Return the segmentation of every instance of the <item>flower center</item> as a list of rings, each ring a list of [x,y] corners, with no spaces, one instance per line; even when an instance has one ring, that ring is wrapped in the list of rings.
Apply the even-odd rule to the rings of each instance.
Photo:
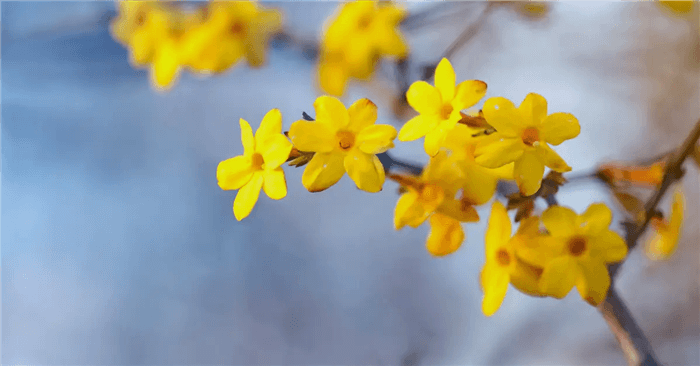
[[[337,138],[339,147],[344,151],[346,151],[350,149],[354,146],[355,140],[355,134],[349,131],[339,131],[337,134]]]
[[[135,22],[137,26],[142,26],[145,22],[145,16],[143,12],[140,12],[136,18]]]
[[[569,251],[572,256],[580,256],[586,251],[587,247],[587,241],[585,237],[579,236],[575,236],[568,241],[568,247]]]
[[[511,259],[509,253],[504,249],[502,248],[497,251],[496,256],[496,261],[499,265],[504,267],[509,265],[511,261]]]
[[[539,141],[539,132],[537,128],[532,127],[528,127],[523,131],[522,136],[522,140],[525,144],[529,146],[533,146],[535,143]]]
[[[372,20],[370,16],[368,15],[362,15],[358,21],[357,26],[359,30],[365,30],[369,28],[369,24],[370,25]]]
[[[252,159],[251,164],[253,168],[257,170],[261,170],[264,163],[264,160],[261,154],[259,153],[255,153],[252,155]]]
[[[447,104],[443,105],[440,111],[440,114],[441,118],[445,120],[448,119],[453,111],[453,108],[451,104]]]
[[[425,184],[421,191],[421,196],[425,201],[429,202],[433,202],[439,200],[443,192],[442,188],[434,184]]]
[[[245,33],[245,25],[240,21],[236,21],[230,28],[230,33],[235,36],[243,36]]]

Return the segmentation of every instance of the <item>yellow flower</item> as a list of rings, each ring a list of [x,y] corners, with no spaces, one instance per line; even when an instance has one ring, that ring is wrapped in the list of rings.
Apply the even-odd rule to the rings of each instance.
[[[303,152],[316,152],[305,169],[302,178],[303,185],[311,192],[323,191],[333,185],[347,172],[358,188],[370,192],[377,192],[381,190],[385,179],[385,170],[376,155],[394,147],[393,141],[396,136],[396,129],[389,125],[376,125],[377,106],[368,99],[360,99],[346,109],[342,102],[335,97],[321,96],[315,100],[316,121],[299,120],[293,123],[289,131],[289,136],[296,148]]]
[[[622,237],[608,228],[612,219],[612,212],[604,203],[594,203],[581,215],[577,215],[573,210],[560,206],[549,207],[542,215],[542,222],[551,235],[548,239],[544,239],[541,246],[534,248],[520,248],[518,254],[526,261],[543,268],[539,286],[542,293],[558,298],[564,298],[575,285],[581,297],[592,305],[596,306],[605,299],[610,283],[610,279],[606,264],[620,261],[627,255],[627,246]]]
[[[512,163],[496,169],[489,169],[475,163],[474,152],[478,143],[483,137],[473,137],[478,131],[462,124],[457,124],[444,139],[443,146],[450,152],[450,156],[454,158],[462,174],[465,178],[461,183],[464,190],[464,198],[468,200],[472,205],[480,205],[485,203],[493,197],[499,179],[509,180],[513,180],[513,165]]]
[[[488,123],[498,131],[486,137],[478,145],[476,151],[476,162],[488,168],[497,168],[515,161],[514,176],[522,194],[526,196],[530,196],[539,190],[546,165],[556,172],[567,172],[572,170],[566,163],[548,144],[558,145],[564,141],[576,137],[580,132],[580,127],[577,119],[569,113],[555,113],[547,116],[547,101],[541,96],[534,93],[529,93],[517,109],[512,102],[502,97],[491,98],[486,101],[483,108],[484,115]]]
[[[426,219],[430,218],[431,230],[426,245],[430,254],[437,256],[441,256],[449,254],[457,250],[464,239],[464,233],[459,222],[469,222],[478,221],[479,217],[475,209],[457,196],[461,189],[460,182],[462,178],[454,163],[453,159],[448,158],[446,154],[442,153],[432,158],[420,177],[394,174],[391,177],[407,190],[398,200],[395,210],[394,223],[397,231],[407,225],[415,228],[421,225]]]
[[[261,7],[256,2],[246,1],[240,1],[222,2],[214,1],[207,4],[206,21],[199,27],[191,32],[189,40],[193,55],[189,63],[190,67],[197,71],[215,73],[224,71],[245,57],[249,65],[257,67],[263,64],[268,40],[270,36],[281,29],[282,21],[282,14],[276,10],[268,10]]]
[[[664,220],[656,217],[652,219],[651,223],[656,231],[651,239],[647,244],[645,250],[648,257],[653,260],[666,260],[675,252],[679,239],[681,233],[684,213],[684,197],[682,191],[677,190],[674,194],[670,217],[669,221]]]
[[[338,96],[343,94],[349,77],[365,79],[370,77],[378,60],[385,56],[391,56],[399,58],[405,57],[408,53],[408,47],[398,29],[399,22],[407,15],[404,10],[390,3],[369,1],[355,1],[341,4],[335,16],[331,18],[323,35],[320,54],[319,71],[319,80],[321,88],[327,93]]]
[[[519,256],[519,249],[524,246],[534,247],[538,245],[540,237],[537,232],[539,220],[536,216],[528,218],[522,222],[516,234],[511,237],[512,228],[510,219],[507,214],[506,208],[497,200],[492,207],[485,238],[485,247],[486,261],[480,275],[480,282],[484,295],[482,303],[482,312],[487,316],[491,316],[499,309],[506,294],[509,283],[522,292],[532,296],[541,296],[545,295],[539,290],[539,282],[542,272],[542,268],[524,262]]]
[[[485,95],[487,86],[484,82],[477,80],[470,80],[462,82],[455,87],[456,77],[452,64],[444,57],[438,65],[435,72],[435,88],[424,81],[417,81],[412,84],[406,94],[407,101],[412,108],[420,114],[408,121],[401,129],[398,137],[400,141],[412,141],[425,136],[424,147],[427,154],[433,156],[437,153],[447,132],[453,128],[462,117],[460,111],[474,105]]]
[[[131,63],[136,67],[143,66],[152,62],[157,46],[158,40],[166,36],[168,29],[168,16],[165,9],[159,2],[147,1],[120,1],[118,4],[118,14],[110,26],[110,30],[113,37],[119,42],[130,49],[129,58]]]
[[[151,80],[154,86],[159,90],[167,90],[173,85],[173,81],[178,77],[182,67],[188,65],[192,57],[189,38],[192,30],[200,24],[201,20],[197,13],[186,13],[176,10],[171,10],[165,14],[163,18],[157,18],[162,25],[157,26],[160,33],[152,35],[155,48],[151,65]],[[161,30],[165,27],[165,31]]]
[[[270,198],[277,200],[285,197],[287,193],[286,180],[281,166],[287,159],[293,146],[281,132],[282,124],[282,117],[279,109],[272,109],[264,117],[254,137],[251,127],[246,120],[240,119],[241,137],[245,154],[220,162],[217,169],[217,178],[219,186],[224,190],[230,190],[239,189],[233,205],[234,214],[237,220],[241,220],[249,215],[258,199],[261,187]]]

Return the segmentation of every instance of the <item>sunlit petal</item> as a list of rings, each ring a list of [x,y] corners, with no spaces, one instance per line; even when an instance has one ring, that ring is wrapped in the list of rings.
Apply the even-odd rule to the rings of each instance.
[[[377,119],[377,107],[371,100],[364,98],[357,101],[350,106],[348,110],[349,118],[348,130],[355,133],[359,133],[366,128],[373,125]]]
[[[302,184],[311,192],[319,192],[324,190],[335,184],[344,175],[345,171],[343,163],[343,154],[335,153],[316,153],[306,167],[302,176]]]
[[[485,118],[489,124],[505,137],[519,137],[523,129],[527,127],[519,111],[511,101],[502,97],[493,97],[486,100],[482,110]]]
[[[278,200],[285,197],[287,193],[287,188],[285,176],[283,171],[281,167],[273,169],[268,169],[264,171],[264,183],[263,188],[266,194],[272,199]]]
[[[578,120],[571,113],[554,113],[545,118],[540,129],[541,136],[546,142],[556,146],[562,143],[563,141],[571,139],[578,136],[580,132],[580,126]]]
[[[235,217],[239,221],[248,216],[257,202],[263,183],[263,176],[262,172],[256,172],[248,183],[243,186],[238,192],[234,201],[233,209]]]
[[[483,268],[480,275],[480,281],[484,295],[482,302],[482,312],[487,316],[492,316],[500,307],[504,299],[507,292],[509,281],[509,273],[498,266],[493,264],[487,263]]]
[[[217,169],[217,180],[221,189],[226,190],[232,190],[240,188],[250,180],[253,174],[253,170],[250,163],[250,159],[244,156],[236,156],[236,157],[225,160],[219,163]]]
[[[536,153],[528,151],[522,154],[522,156],[517,160],[515,162],[513,174],[522,195],[525,196],[529,196],[535,194],[540,188],[542,179],[544,175],[545,166]]]
[[[390,125],[371,125],[361,130],[356,139],[356,143],[361,151],[368,154],[379,154],[393,147],[393,141],[397,135],[396,129]]]
[[[442,58],[435,71],[434,80],[435,78],[435,86],[438,90],[440,92],[442,101],[446,102],[452,100],[455,92],[456,76],[453,67],[447,58]]]
[[[571,290],[574,286],[580,272],[578,264],[569,256],[562,256],[553,260],[544,268],[540,282],[540,291],[556,298],[564,298]]]
[[[290,126],[289,137],[296,148],[301,151],[314,152],[330,152],[336,147],[335,133],[325,124],[314,122],[300,120],[295,122]]]
[[[345,156],[344,161],[345,169],[350,177],[356,184],[358,188],[368,192],[377,192],[381,190],[385,179],[385,175],[384,170],[376,155],[367,154],[358,149],[353,149]]]
[[[466,80],[457,85],[455,94],[452,105],[455,110],[463,110],[471,107],[478,103],[485,95],[487,90],[487,85],[485,82],[478,80]]]
[[[422,114],[438,114],[442,105],[442,100],[439,91],[434,87],[424,81],[417,81],[412,84],[406,94],[407,101],[413,109]]]

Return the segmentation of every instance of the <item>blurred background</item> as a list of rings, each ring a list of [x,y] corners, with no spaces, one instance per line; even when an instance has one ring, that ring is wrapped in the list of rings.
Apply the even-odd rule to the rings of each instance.
[[[301,169],[286,168],[289,195],[277,202],[262,195],[251,216],[238,223],[231,212],[235,192],[220,190],[215,175],[218,162],[242,153],[238,118],[245,118],[256,128],[267,110],[280,108],[285,129],[311,107],[317,95],[314,54],[286,41],[271,42],[265,67],[253,70],[242,63],[218,77],[200,78],[185,73],[169,93],[154,92],[145,70],[135,70],[127,63],[127,50],[112,39],[107,27],[117,11],[113,2],[3,2],[1,10],[2,156],[2,364],[481,364],[622,364],[626,361],[601,315],[574,291],[564,300],[530,298],[510,288],[500,312],[488,319],[481,314],[478,275],[484,260],[483,241],[490,205],[480,208],[481,222],[464,226],[468,237],[459,252],[444,258],[433,258],[424,250],[428,226],[395,232],[392,221],[398,186],[390,180],[378,195],[358,191],[347,176],[324,193],[311,194],[301,186]],[[502,4],[481,21],[473,38],[451,57],[458,80],[479,79],[488,83],[488,97],[504,96],[518,103],[531,91],[547,97],[550,112],[571,112],[580,120],[582,135],[556,148],[576,173],[590,173],[600,163],[612,160],[641,162],[677,147],[700,117],[700,40],[698,4],[691,13],[677,14],[650,2],[547,2],[544,12],[528,11],[522,3]],[[677,253],[667,262],[650,262],[639,249],[629,254],[616,286],[665,365],[700,365],[699,183],[697,167],[689,164],[682,186],[686,196],[686,221]],[[427,12],[428,16],[404,33],[411,47],[411,83],[420,76],[420,67],[433,63],[463,29],[478,20],[486,3],[406,3],[411,12]],[[379,122],[399,126],[407,119],[393,115],[398,93],[394,65],[386,60],[369,83],[353,83],[342,100],[347,104],[367,96],[379,106]],[[264,3],[285,12],[285,31],[307,44],[317,44],[324,21],[338,5],[334,2]],[[615,204],[603,186],[591,180],[563,187],[559,202],[581,212],[595,200]],[[420,141],[397,144],[392,155],[421,164],[427,161]],[[659,208],[668,213],[670,193]]]

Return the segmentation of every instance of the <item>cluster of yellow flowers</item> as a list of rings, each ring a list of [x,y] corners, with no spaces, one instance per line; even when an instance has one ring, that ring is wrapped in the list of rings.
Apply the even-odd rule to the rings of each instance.
[[[278,11],[264,9],[254,2],[242,1],[220,2],[209,2],[193,11],[186,11],[177,3],[150,1],[119,1],[119,16],[111,23],[112,36],[130,50],[130,60],[134,67],[150,67],[151,81],[157,88],[166,89],[170,87],[182,68],[186,68],[195,73],[202,74],[220,73],[235,65],[240,59],[245,58],[250,66],[258,67],[264,62],[265,50],[269,37],[281,29],[282,17]]]
[[[463,112],[479,103],[487,94],[487,84],[477,79],[458,82],[452,64],[444,57],[435,68],[434,86],[425,81],[415,81],[406,92],[406,101],[418,113],[398,131],[391,125],[376,124],[378,107],[368,99],[360,99],[348,107],[334,96],[321,96],[314,101],[315,120],[297,120],[283,133],[281,112],[275,108],[265,115],[255,134],[247,121],[240,119],[243,154],[220,162],[216,173],[219,186],[225,190],[238,190],[232,209],[237,221],[249,216],[262,190],[275,201],[287,196],[287,184],[282,165],[305,166],[301,182],[309,192],[320,192],[335,184],[347,173],[359,189],[372,193],[382,191],[387,172],[377,155],[394,147],[394,140],[411,141],[424,138],[423,147],[430,160],[420,175],[391,173],[387,176],[401,186],[394,214],[394,228],[417,227],[428,221],[431,228],[425,244],[429,253],[439,257],[456,252],[466,237],[461,223],[480,221],[475,208],[492,200],[499,180],[514,180],[522,197],[539,195],[546,167],[561,174],[572,169],[552,148],[580,134],[579,121],[570,113],[548,113],[547,101],[540,95],[530,92],[518,106],[504,97],[490,97],[476,114]],[[485,239],[486,258],[480,281],[484,294],[482,310],[489,317],[499,309],[509,284],[526,295],[564,298],[575,286],[583,299],[594,306],[605,300],[611,281],[606,265],[623,260],[628,247],[620,235],[610,230],[612,212],[604,203],[594,203],[581,215],[568,208],[553,204],[538,216],[528,211],[514,235],[506,208],[496,200],[492,207]],[[129,48],[131,61],[136,66],[150,66],[153,84],[164,89],[171,85],[182,67],[197,73],[220,73],[245,58],[252,67],[261,65],[269,35],[280,30],[282,17],[278,11],[264,9],[253,2],[209,2],[193,11],[161,2],[121,1],[119,17],[111,24],[114,37]],[[409,50],[397,27],[407,12],[387,2],[356,1],[342,4],[325,28],[318,66],[320,87],[328,94],[343,95],[349,78],[369,79],[381,57],[405,58]],[[665,258],[674,251],[682,219],[682,196],[675,196],[670,222],[657,217],[651,220],[659,235],[650,241],[647,251],[656,258]],[[656,166],[635,178],[639,181],[656,184],[664,169]]]
[[[360,1],[343,3],[336,14],[330,18],[324,33],[320,54],[318,69],[319,84],[325,93],[337,96],[343,95],[349,78],[365,80],[371,77],[378,61],[385,56],[400,58],[407,56],[409,49],[398,28],[399,23],[406,17],[406,11],[388,2]]]
[[[221,189],[240,189],[234,203],[234,214],[239,221],[250,213],[262,188],[272,199],[280,199],[287,194],[286,182],[280,165],[285,161],[292,161],[295,166],[307,164],[301,182],[311,192],[323,191],[336,183],[347,172],[358,188],[368,192],[380,192],[385,180],[385,169],[376,155],[394,147],[394,138],[404,141],[425,137],[424,147],[431,160],[419,176],[408,174],[389,174],[390,178],[399,183],[403,193],[397,201],[394,219],[396,230],[405,226],[418,227],[428,219],[431,228],[425,245],[432,255],[441,256],[455,252],[466,238],[461,223],[479,221],[475,207],[486,203],[494,196],[498,179],[515,180],[524,196],[533,195],[539,190],[546,166],[563,173],[571,169],[548,144],[557,145],[578,135],[580,130],[577,119],[569,113],[548,114],[546,100],[538,94],[529,94],[518,108],[502,97],[488,98],[479,116],[469,116],[461,111],[477,104],[486,93],[486,84],[475,79],[457,83],[455,73],[448,59],[443,59],[435,71],[435,87],[421,80],[412,84],[407,93],[407,101],[419,114],[405,124],[399,133],[392,126],[376,124],[377,108],[369,99],[359,99],[348,108],[333,96],[320,96],[314,104],[316,120],[299,120],[291,124],[287,137],[282,133],[280,112],[274,109],[265,116],[255,136],[247,122],[240,120],[244,154],[221,162],[216,173]],[[486,237],[486,263],[480,277],[484,292],[483,312],[491,316],[500,306],[509,283],[526,294],[562,298],[575,286],[586,301],[597,306],[605,297],[610,283],[606,265],[623,259],[628,251],[624,240],[608,228],[612,219],[611,210],[601,203],[593,204],[582,216],[562,206],[552,206],[540,215],[526,218],[515,235],[511,237],[511,222],[503,205],[497,202],[493,206]]]

